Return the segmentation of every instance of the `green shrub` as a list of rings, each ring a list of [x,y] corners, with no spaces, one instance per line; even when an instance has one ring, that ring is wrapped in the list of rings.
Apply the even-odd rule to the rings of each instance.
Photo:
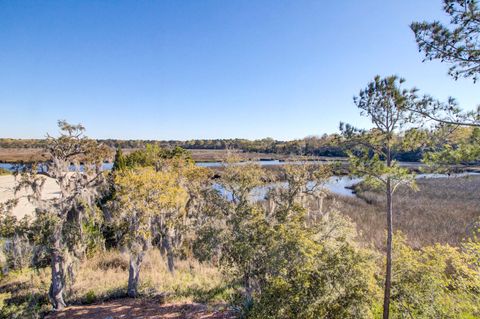
[[[97,299],[97,297],[94,291],[92,290],[90,290],[86,293],[85,298],[85,303],[90,304],[94,303]]]
[[[394,256],[391,309],[393,318],[413,317],[419,319],[426,318],[480,318],[480,268],[475,263],[475,255],[451,246],[438,244],[418,250],[414,250],[407,245],[404,235],[398,234],[394,247]]]
[[[272,235],[272,244],[268,249],[268,257],[264,259],[266,271],[264,275],[264,280],[260,282],[260,293],[256,293],[252,306],[248,314],[248,318],[277,319],[299,318],[303,319],[326,318],[373,318],[371,310],[378,291],[374,281],[375,265],[372,256],[367,252],[356,247],[349,238],[348,234],[349,228],[340,229],[328,236],[327,229],[306,230],[300,222],[293,221],[278,227]],[[329,217],[331,225],[347,225],[341,216],[332,214]]]

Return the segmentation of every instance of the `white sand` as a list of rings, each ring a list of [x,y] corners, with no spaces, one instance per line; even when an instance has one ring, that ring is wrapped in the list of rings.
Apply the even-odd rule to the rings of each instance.
[[[19,200],[19,204],[14,208],[13,213],[16,217],[20,219],[27,215],[33,216],[35,211],[35,207],[30,203],[26,197],[27,193],[23,190],[15,195]],[[15,197],[13,190],[15,184],[14,175],[8,175],[6,176],[0,176],[0,203],[4,202]],[[51,178],[47,178],[43,190],[43,198],[53,198],[59,195],[59,188],[55,181]]]

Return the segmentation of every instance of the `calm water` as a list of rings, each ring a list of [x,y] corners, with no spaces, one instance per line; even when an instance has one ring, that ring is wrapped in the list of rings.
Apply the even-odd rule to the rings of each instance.
[[[10,171],[14,171],[18,165],[9,163],[0,163],[0,168],[2,168]],[[103,163],[102,166],[102,170],[111,170],[113,166],[113,163]],[[42,166],[40,163],[39,167],[39,171],[42,171]],[[70,166],[70,169],[73,170],[75,169],[75,166]]]
[[[344,196],[356,196],[351,188],[351,187],[362,181],[362,178],[354,178],[346,176],[333,176],[325,183],[324,187],[333,193]],[[418,174],[416,179],[431,178],[436,178],[457,177],[469,175],[480,175],[479,173],[463,173],[459,174],[454,174],[450,175],[444,174]],[[260,187],[254,190],[254,198],[264,198],[269,190],[274,187],[285,185],[285,183],[276,183]],[[301,163],[299,162],[283,162],[276,160],[269,161],[257,161],[257,163],[263,166],[272,165],[290,164]],[[219,167],[224,164],[221,162],[197,162],[196,165],[203,167]],[[7,163],[0,163],[0,167],[12,171],[15,169],[15,165]],[[220,191],[225,197],[232,197],[226,190],[222,189],[220,185],[213,186]],[[110,163],[104,163],[102,167],[103,170],[111,170],[114,164]],[[244,162],[239,163],[240,166],[246,163]]]
[[[256,161],[252,162],[264,166],[281,165],[288,164],[297,164],[301,162],[290,161],[268,160],[263,161]],[[211,168],[220,167],[225,163],[221,162],[196,162],[196,165],[203,167],[209,167]],[[16,165],[9,163],[0,163],[0,168],[2,168],[11,171],[15,170]],[[103,170],[111,170],[113,166],[113,163],[105,163],[101,166]],[[238,165],[244,165],[248,163],[253,163],[251,162],[239,162]],[[326,163],[319,161],[312,161],[311,163]],[[72,171],[74,168],[72,165]]]
[[[270,160],[261,160],[257,161],[252,162],[263,166],[283,165],[288,164],[297,164],[302,163],[304,162],[294,161],[290,161]],[[220,167],[224,165],[224,163],[222,162],[196,162],[196,165],[203,167]],[[308,161],[308,163],[326,163],[323,161]],[[238,165],[244,165],[248,163],[253,163],[251,162],[239,162]]]

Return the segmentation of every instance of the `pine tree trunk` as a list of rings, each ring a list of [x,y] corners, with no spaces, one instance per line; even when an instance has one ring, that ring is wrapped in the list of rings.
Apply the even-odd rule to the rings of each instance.
[[[144,253],[142,252],[138,254],[132,254],[130,258],[129,269],[129,273],[127,293],[128,296],[133,298],[137,297],[138,292],[137,289],[138,289],[139,275]]]
[[[391,283],[392,261],[392,246],[393,232],[392,217],[393,211],[392,194],[392,190],[390,178],[388,178],[386,187],[387,195],[387,251],[386,270],[385,287],[384,294],[383,315],[383,319],[389,319],[389,307],[390,301]]]
[[[64,258],[61,253],[59,240],[56,240],[53,251],[51,257],[51,283],[49,291],[49,298],[55,310],[62,310],[66,305],[63,298],[63,293],[65,286]]]

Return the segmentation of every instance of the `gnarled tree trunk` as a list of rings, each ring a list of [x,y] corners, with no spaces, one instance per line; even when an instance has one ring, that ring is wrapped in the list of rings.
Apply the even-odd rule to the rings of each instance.
[[[49,298],[55,310],[62,310],[66,305],[63,298],[63,292],[65,288],[65,283],[64,258],[61,251],[60,246],[59,240],[56,240],[52,253],[51,258],[51,283],[49,291]]]
[[[166,251],[167,257],[168,270],[172,273],[175,271],[174,258],[174,254],[172,242],[172,238],[169,233],[168,231],[167,234],[163,237],[162,242],[163,249]]]
[[[129,273],[127,293],[129,297],[135,298],[136,297],[138,293],[137,289],[138,289],[139,276],[141,265],[143,260],[144,252],[141,252],[137,254],[132,254],[130,257],[129,269]]]

